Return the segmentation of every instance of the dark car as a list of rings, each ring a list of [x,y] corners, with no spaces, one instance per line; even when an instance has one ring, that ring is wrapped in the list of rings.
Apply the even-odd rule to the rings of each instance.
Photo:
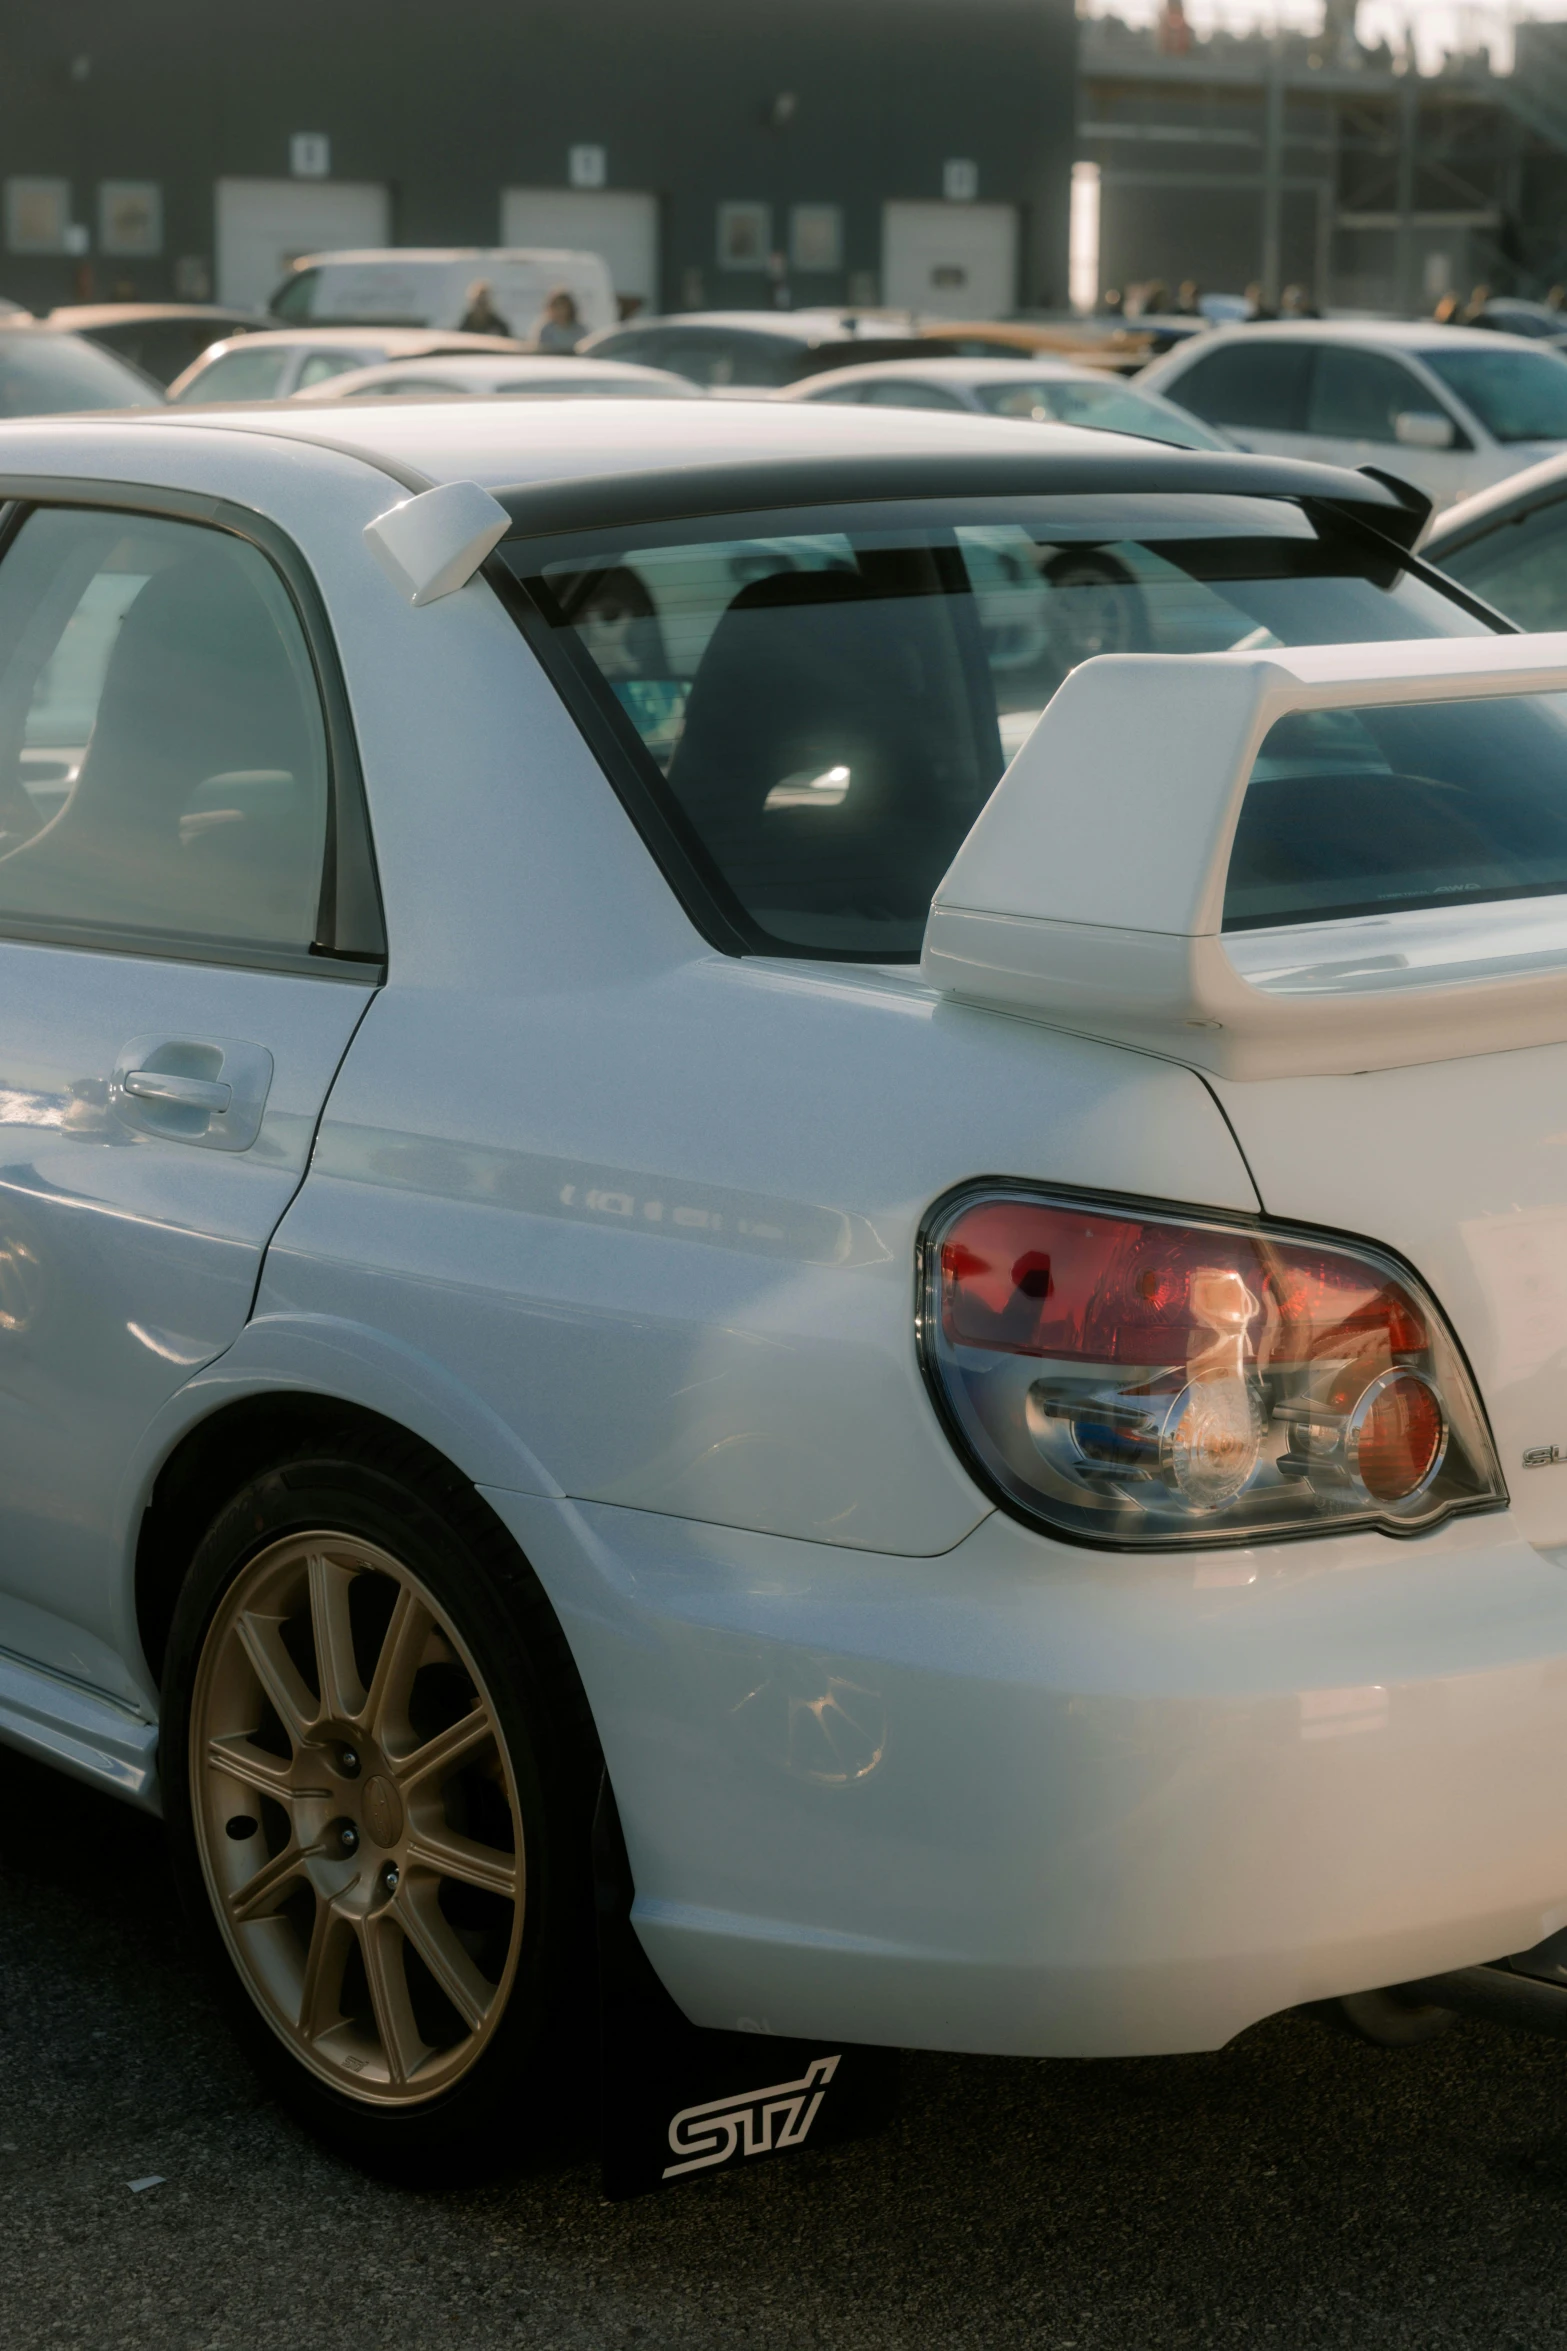
[[[163,407],[162,390],[142,372],[93,342],[43,323],[19,324],[0,320],[0,418],[80,411]]]
[[[826,369],[876,360],[927,358],[950,347],[942,340],[897,329],[894,321],[835,312],[735,312],[684,313],[601,330],[580,347],[596,357],[632,361],[677,373],[709,389],[775,389]]]
[[[266,323],[250,312],[215,305],[128,303],[62,306],[49,314],[48,325],[80,335],[131,364],[160,384],[166,386],[212,344]]]

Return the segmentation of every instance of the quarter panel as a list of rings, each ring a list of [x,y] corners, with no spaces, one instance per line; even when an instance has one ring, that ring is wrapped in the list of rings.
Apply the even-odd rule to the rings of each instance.
[[[1256,1203],[1235,1146],[1201,1081],[1170,1065],[936,998],[911,978],[706,957],[636,981],[507,995],[391,986],[371,1009],[332,1097],[309,1178],[268,1254],[260,1311],[328,1316],[379,1330],[458,1374],[565,1493],[727,1524],[915,1554],[940,1553],[990,1507],[958,1461],[926,1395],[916,1359],[912,1298],[917,1230],[931,1201],[956,1183],[991,1173],[1246,1210]]]

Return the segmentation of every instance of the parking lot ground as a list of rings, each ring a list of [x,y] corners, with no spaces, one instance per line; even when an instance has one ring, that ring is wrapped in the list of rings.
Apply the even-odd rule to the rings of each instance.
[[[156,1825],[0,1751],[0,2345],[118,2351],[426,2351],[426,2346],[783,2351],[928,2351],[1025,2345],[1053,2351],[1163,2351],[1172,2346],[1470,2346],[1475,2351],[1546,2351],[1567,2342],[1567,2048],[1470,2025],[1411,2053],[1373,2050],[1301,2016],[1271,2020],[1214,2056],[1085,2065],[916,2056],[906,2060],[904,2118],[880,2141],[779,2160],[628,2205],[603,2202],[593,2166],[579,2161],[461,2195],[409,2194],[363,2178],[318,2150],[262,2098],[229,2043],[189,1959]]]

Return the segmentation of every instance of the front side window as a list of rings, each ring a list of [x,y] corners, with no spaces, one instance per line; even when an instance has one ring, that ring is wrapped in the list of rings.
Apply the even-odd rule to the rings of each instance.
[[[1465,403],[1495,440],[1502,443],[1567,440],[1567,360],[1547,350],[1486,349],[1471,347],[1420,351],[1422,362]]]
[[[1296,433],[1305,431],[1308,393],[1316,347],[1304,341],[1277,341],[1241,337],[1198,360],[1171,382],[1169,396],[1205,421],[1223,427]]]
[[[1398,439],[1395,420],[1400,413],[1433,411],[1433,398],[1412,374],[1396,360],[1379,353],[1342,345],[1325,345],[1318,354],[1308,410],[1308,430],[1320,436],[1392,444]]]
[[[1239,930],[1567,893],[1567,696],[1510,696],[1471,701],[1297,713],[1272,727],[1257,756],[1234,842],[1226,890],[1224,927]]]
[[[1190,652],[1482,631],[1483,625],[1383,553],[1317,529],[1300,508],[1280,500],[1170,494],[1022,498],[970,507],[869,508],[766,518],[723,530],[711,523],[563,542],[504,541],[501,553],[530,589],[567,693],[597,705],[637,780],[705,873],[736,926],[761,948],[883,958],[917,956],[932,892],[1003,770],[1069,669],[1100,652]]]
[[[243,540],[181,522],[48,508],[28,517],[0,566],[0,928],[98,938],[151,951],[168,941],[188,952],[307,951],[316,934],[327,819],[328,780],[324,724],[308,650],[289,597],[267,559]]]
[[[179,404],[204,404],[268,399],[275,397],[292,354],[288,346],[258,345],[228,351],[212,361],[174,396]]]
[[[1567,629],[1567,497],[1561,497],[1504,519],[1482,534],[1455,548],[1432,548],[1428,559],[1527,631]]]

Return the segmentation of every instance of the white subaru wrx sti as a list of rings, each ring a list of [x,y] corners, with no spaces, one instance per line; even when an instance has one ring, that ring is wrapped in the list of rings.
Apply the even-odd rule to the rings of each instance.
[[[313,2124],[373,2162],[436,2170],[516,2143],[555,2065],[592,2072],[592,1814],[603,1783],[619,1819],[636,1947],[689,2021],[799,2041],[1078,2055],[1205,2049],[1291,2003],[1349,1996],[1375,2031],[1415,2033],[1441,2008],[1566,2001],[1567,1819],[1558,1790],[1567,1684],[1567,639],[1516,636],[1405,553],[1422,516],[1375,479],[1069,432],[821,410],[573,404],[18,425],[0,455],[0,1736],[167,1816],[185,1887],[250,2049]]]

